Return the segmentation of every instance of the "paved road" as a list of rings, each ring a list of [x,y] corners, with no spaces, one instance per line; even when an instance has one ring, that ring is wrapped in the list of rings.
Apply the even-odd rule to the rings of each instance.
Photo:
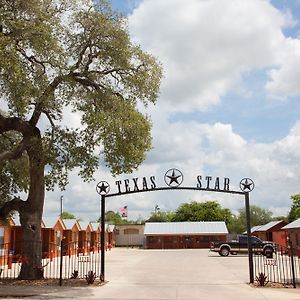
[[[106,254],[106,279],[108,283],[102,287],[72,288],[67,288],[48,290],[39,295],[32,294],[31,299],[87,299],[118,300],[124,299],[129,300],[133,299],[146,300],[173,300],[177,299],[186,300],[211,300],[225,299],[256,300],[300,300],[300,289],[287,289],[255,288],[251,287],[246,283],[249,281],[247,256],[237,256],[221,257],[206,250],[189,249],[185,250],[151,250],[121,249],[117,248]]]

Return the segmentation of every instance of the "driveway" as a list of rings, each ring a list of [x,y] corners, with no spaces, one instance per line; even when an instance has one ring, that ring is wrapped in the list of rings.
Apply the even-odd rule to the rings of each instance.
[[[101,287],[71,288],[55,288],[55,290],[44,290],[38,295],[31,295],[31,299],[101,299],[106,300],[133,299],[146,300],[150,299],[161,300],[190,300],[199,299],[203,300],[218,299],[264,300],[268,299],[273,300],[300,300],[300,289],[268,288],[252,288],[246,283],[249,281],[247,256],[237,256],[221,257],[217,254],[211,253],[206,250],[193,249],[175,250],[145,250],[116,248],[106,254],[106,264],[105,277],[107,284]]]
[[[223,299],[247,299],[256,300],[267,299],[277,300],[300,299],[300,290],[286,289],[254,288],[249,286],[248,260],[248,256],[237,256],[221,257],[217,254],[203,249],[163,250],[138,250],[114,249],[112,253],[107,256],[106,278],[109,282],[104,288],[97,290],[96,294],[101,299],[184,299],[188,300],[197,299]]]

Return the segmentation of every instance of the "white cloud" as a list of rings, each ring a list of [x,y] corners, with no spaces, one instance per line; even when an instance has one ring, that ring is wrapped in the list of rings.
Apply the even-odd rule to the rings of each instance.
[[[117,192],[115,181],[120,179],[138,177],[138,178],[155,176],[158,187],[165,186],[163,176],[170,167],[177,167],[184,173],[184,186],[196,186],[196,179],[197,175],[217,177],[230,177],[232,185],[232,189],[239,190],[239,181],[244,177],[249,177],[254,180],[256,187],[251,194],[251,203],[265,208],[269,208],[277,214],[283,214],[287,212],[290,206],[290,195],[298,193],[298,184],[300,180],[300,175],[298,171],[300,167],[299,153],[300,141],[300,122],[296,124],[285,138],[271,143],[252,143],[245,141],[242,137],[235,133],[230,125],[218,123],[211,125],[191,122],[187,123],[170,123],[168,130],[155,135],[155,143],[158,147],[154,149],[150,155],[156,158],[151,159],[132,175],[124,175],[113,179],[107,170],[100,169],[96,175],[96,183],[82,183],[74,171],[71,175],[71,184],[65,196],[65,209],[79,217],[86,220],[95,219],[99,216],[99,197],[96,193],[95,188],[97,181],[106,180],[111,184],[112,191]],[[181,203],[194,200],[198,201],[215,200],[219,201],[224,207],[228,207],[234,211],[244,206],[243,199],[235,196],[211,193],[197,192],[159,192],[109,198],[107,202],[107,209],[116,211],[124,205],[128,205],[130,213],[130,218],[135,219],[140,216],[147,217],[157,203],[163,210],[175,210]],[[59,209],[59,194],[52,198],[47,197],[46,206],[47,210],[52,212]],[[169,134],[178,131],[181,141],[175,138],[167,140]],[[177,153],[177,160],[173,159]]]
[[[291,204],[290,195],[299,193],[298,187],[300,180],[300,121],[293,126],[285,136],[270,143],[255,143],[239,135],[230,123],[203,123],[192,121],[180,122],[170,121],[171,112],[213,109],[222,100],[222,96],[234,89],[241,89],[243,75],[255,70],[268,70],[270,75],[265,90],[273,97],[286,98],[300,93],[298,82],[300,66],[299,40],[285,37],[282,32],[283,27],[295,25],[295,21],[291,14],[278,11],[267,1],[213,0],[209,1],[191,0],[144,0],[134,11],[129,20],[131,35],[142,47],[155,55],[163,62],[165,71],[161,96],[156,107],[151,107],[148,112],[153,122],[153,149],[148,155],[146,162],[132,175],[122,175],[118,179],[155,176],[159,186],[164,186],[163,175],[169,168],[176,167],[184,173],[184,185],[195,186],[196,175],[230,177],[233,189],[239,189],[239,181],[244,177],[251,177],[255,182],[256,189],[251,193],[251,203],[270,209],[277,214],[286,214]],[[157,203],[164,210],[174,210],[181,203],[190,201],[218,200],[222,205],[235,211],[243,206],[243,199],[230,195],[193,192],[172,192],[150,193],[111,198],[107,202],[107,209],[116,211],[124,205],[129,205],[129,218],[147,217]],[[96,182],[92,183],[83,183],[75,172],[71,174],[70,185],[65,195],[66,203],[65,209],[86,220],[95,220],[99,214],[99,198],[95,190],[96,183],[101,180],[108,180],[112,189],[116,189],[115,180],[106,169],[100,169],[96,175]],[[47,195],[45,209],[53,213],[59,205],[59,193]],[[79,118],[70,114],[63,120],[68,120],[68,124],[79,124]],[[255,95],[255,91],[242,91],[246,94]]]
[[[266,85],[266,89],[269,94],[273,97],[279,99],[286,99],[290,96],[295,96],[300,94],[299,78],[300,78],[300,39],[287,39],[285,43],[286,48],[283,54],[282,60],[278,67],[270,71],[270,81]]]
[[[267,1],[255,0],[249,1],[231,0],[217,0],[205,1],[191,0],[187,1],[175,0],[144,0],[129,18],[130,32],[135,40],[161,60],[165,69],[165,78],[162,85],[162,98],[172,103],[171,110],[204,110],[219,103],[222,96],[235,87],[244,72],[259,69],[269,68],[271,78],[266,87],[273,97],[278,94],[290,95],[299,94],[299,87],[295,84],[299,71],[292,69],[293,63],[299,63],[299,57],[295,50],[300,40],[286,39],[282,32],[282,28],[296,23],[290,13],[278,11]],[[273,69],[275,65],[278,69]]]

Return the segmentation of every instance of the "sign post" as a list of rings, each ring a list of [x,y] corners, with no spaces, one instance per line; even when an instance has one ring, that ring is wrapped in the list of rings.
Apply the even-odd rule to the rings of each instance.
[[[100,212],[101,220],[101,234],[100,245],[101,256],[100,275],[100,281],[104,282],[105,278],[105,199],[105,195],[109,192],[110,188],[109,184],[105,181],[101,181],[97,184],[96,189],[97,193],[101,196],[101,214]]]
[[[101,195],[101,267],[100,276],[100,280],[104,282],[105,278],[105,195]]]
[[[251,179],[247,178],[245,178],[241,180],[240,185],[241,190],[245,192],[245,204],[246,220],[247,236],[248,250],[249,270],[249,278],[250,283],[254,283],[254,279],[253,260],[253,252],[252,247],[251,230],[250,211],[249,196],[249,192],[253,190],[254,188],[254,183]]]
[[[249,269],[249,273],[250,283],[254,283],[254,279],[253,262],[253,256],[252,245],[251,234],[250,215],[249,195],[249,193],[248,192],[246,193],[245,194],[245,205],[246,215],[247,233],[248,251]]]

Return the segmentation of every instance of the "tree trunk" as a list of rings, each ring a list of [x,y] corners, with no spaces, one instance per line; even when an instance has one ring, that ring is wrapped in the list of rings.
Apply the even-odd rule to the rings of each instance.
[[[21,271],[18,278],[28,280],[39,279],[43,278],[42,259],[42,251],[41,228],[41,216],[40,212],[36,212],[30,210],[26,211],[22,211],[20,214],[20,218],[23,231],[23,247],[22,262]]]
[[[41,229],[41,225],[44,201],[45,194],[44,179],[44,162],[41,137],[39,131],[35,131],[33,136],[30,139],[30,145],[27,150],[29,161],[30,182],[28,198],[19,212],[20,216],[20,221],[23,231],[23,251],[21,271],[19,275],[19,279],[23,279],[30,280],[43,278],[42,259],[42,248]]]

